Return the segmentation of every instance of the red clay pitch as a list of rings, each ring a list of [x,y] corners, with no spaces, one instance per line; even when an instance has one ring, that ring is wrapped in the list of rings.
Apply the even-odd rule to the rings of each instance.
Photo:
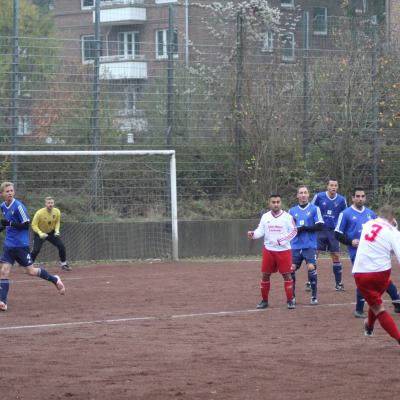
[[[398,369],[400,356],[400,347],[377,325],[373,338],[365,338],[362,333],[362,320],[353,317],[354,286],[349,262],[345,260],[345,293],[335,292],[330,262],[321,259],[319,270],[319,306],[309,306],[309,294],[304,291],[306,272],[304,268],[298,273],[297,310],[286,310],[282,279],[277,273],[273,276],[269,310],[254,311],[259,299],[259,261],[212,262],[142,263],[118,265],[75,266],[72,273],[62,273],[55,267],[48,270],[61,274],[67,289],[66,296],[59,296],[53,285],[24,275],[22,268],[13,268],[8,311],[0,314],[1,361],[0,366],[0,399],[5,400],[65,399],[102,400],[235,399],[265,400],[328,399],[392,400],[400,389]],[[400,268],[394,265],[393,280],[400,285]],[[392,312],[392,307],[388,301],[385,306]],[[400,323],[400,315],[395,315],[396,322]]]

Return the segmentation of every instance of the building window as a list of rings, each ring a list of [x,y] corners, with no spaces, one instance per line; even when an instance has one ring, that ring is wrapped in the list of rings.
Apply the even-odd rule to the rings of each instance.
[[[96,53],[96,45],[95,36],[93,35],[86,35],[81,37],[82,62],[85,63],[91,62],[94,60]],[[102,50],[102,42],[101,40],[100,52],[100,56],[102,56],[103,51]]]
[[[84,9],[92,9],[90,8],[94,7],[94,0],[81,0],[81,8]]]
[[[123,58],[133,59],[139,56],[140,52],[139,33],[137,32],[118,32],[118,55]]]
[[[286,8],[294,8],[294,0],[281,0],[281,7]]]
[[[261,51],[264,52],[272,52],[273,50],[273,42],[274,36],[273,32],[269,31],[268,32],[264,32],[262,36],[263,36],[262,47]]]
[[[168,34],[169,30],[168,29],[165,29],[161,30],[157,30],[156,33],[156,58],[159,59],[166,59],[168,56],[167,44],[168,42]],[[173,36],[172,51],[174,58],[178,58],[178,36],[177,31],[173,31]]]
[[[293,61],[295,57],[295,40],[294,33],[289,33],[283,34],[281,38],[282,40],[282,60],[285,61]]]
[[[313,10],[313,33],[319,35],[327,35],[327,8],[325,7],[314,7]]]

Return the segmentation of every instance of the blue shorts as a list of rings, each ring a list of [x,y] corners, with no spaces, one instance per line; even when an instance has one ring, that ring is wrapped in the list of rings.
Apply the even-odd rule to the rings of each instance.
[[[298,270],[302,264],[303,260],[308,264],[312,264],[316,266],[316,260],[317,258],[316,253],[316,249],[308,248],[306,249],[292,249],[292,264],[296,266],[296,270]]]
[[[24,267],[27,267],[33,264],[31,256],[29,247],[4,247],[2,256],[1,254],[0,262],[7,263],[14,265],[15,262]]]
[[[339,252],[340,250],[340,246],[339,242],[335,237],[335,235],[334,230],[323,230],[318,232],[317,233],[317,249],[320,251],[326,251],[332,253]]]

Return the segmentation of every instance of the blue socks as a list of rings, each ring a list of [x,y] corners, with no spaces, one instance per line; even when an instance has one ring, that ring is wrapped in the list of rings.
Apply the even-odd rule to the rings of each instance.
[[[340,262],[337,262],[333,263],[333,271],[335,278],[336,285],[342,283],[342,263]]]
[[[39,272],[38,276],[43,279],[51,282],[55,284],[57,282],[57,278],[54,276],[50,274],[43,268],[39,268]]]
[[[317,271],[315,268],[314,270],[308,271],[308,277],[311,287],[311,295],[313,298],[317,298]]]
[[[389,295],[391,297],[392,301],[399,300],[400,300],[400,296],[399,296],[397,288],[393,282],[391,280],[388,287],[386,290],[386,291]]]
[[[362,313],[364,310],[365,299],[363,297],[359,289],[357,287],[356,292],[356,311]]]
[[[9,288],[9,280],[7,279],[1,279],[0,282],[0,301],[1,301],[6,304],[7,304],[7,300]]]

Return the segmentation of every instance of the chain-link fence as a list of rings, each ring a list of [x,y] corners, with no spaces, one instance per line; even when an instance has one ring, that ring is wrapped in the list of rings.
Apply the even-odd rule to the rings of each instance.
[[[57,0],[50,14],[31,11],[27,2],[20,1],[19,34],[13,34],[11,1],[3,1],[7,22],[0,38],[0,149],[10,150],[155,149],[174,148],[177,154],[179,213],[181,219],[251,217],[261,208],[268,193],[279,191],[288,205],[293,201],[296,188],[300,183],[309,185],[311,192],[323,190],[329,177],[338,179],[341,193],[348,195],[354,185],[366,187],[372,206],[384,201],[396,202],[400,184],[398,151],[400,136],[400,66],[396,37],[384,18],[362,14],[349,18],[341,8],[292,6],[292,1],[281,2],[279,9],[269,8],[263,0],[214,3],[207,1],[188,2],[184,0],[174,5],[158,5],[148,1],[101,1],[81,1],[71,2]],[[0,178],[23,183],[25,178],[16,158],[2,160]],[[31,179],[30,191],[41,190]],[[129,13],[115,12],[125,8]]]

